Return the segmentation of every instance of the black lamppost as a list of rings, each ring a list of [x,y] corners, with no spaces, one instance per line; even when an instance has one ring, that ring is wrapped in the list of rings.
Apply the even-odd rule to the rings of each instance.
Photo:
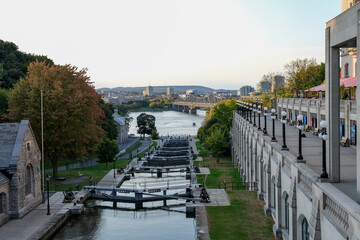
[[[276,111],[273,107],[271,110],[272,126],[272,137],[271,141],[273,142],[277,142],[275,134],[275,123],[276,115]]]
[[[299,131],[299,140],[298,151],[297,160],[303,160],[302,151],[302,130],[304,129],[303,120],[303,114],[302,116],[301,114],[297,116],[298,123],[297,127]]]
[[[115,158],[113,162],[114,174],[114,180],[116,177],[115,168],[116,158]]]
[[[258,130],[261,130],[260,117],[261,119],[261,105],[258,105]]]
[[[266,119],[267,113],[268,108],[266,107],[264,107],[264,114],[263,112],[264,118],[264,127],[263,131],[264,135],[268,135],[267,130],[267,123]]]
[[[252,108],[253,112],[253,126],[256,127],[256,118],[255,120],[256,116],[256,110],[257,112],[256,108],[256,104],[253,104],[253,110]]]
[[[326,140],[328,140],[328,135],[326,130],[327,126],[327,122],[325,121],[321,121],[320,123],[320,127],[322,128],[321,132],[318,137],[322,139],[322,171],[320,177],[321,178],[328,178],[328,174],[326,170]]]
[[[250,116],[249,121],[252,125],[252,104],[251,102],[248,106]]]
[[[281,150],[290,150],[287,148],[286,141],[285,126],[286,121],[287,122],[286,117],[287,113],[284,111],[281,112],[282,119],[281,121],[283,125],[282,126],[282,132],[283,142]]]
[[[50,209],[49,194],[49,182],[51,177],[49,176],[51,175],[47,175],[46,177],[47,187],[47,215],[51,215],[50,213]]]

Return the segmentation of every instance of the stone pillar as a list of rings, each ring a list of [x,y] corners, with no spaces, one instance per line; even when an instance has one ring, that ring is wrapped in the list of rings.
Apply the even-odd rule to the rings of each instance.
[[[329,139],[326,143],[326,155],[328,164],[329,172],[329,177],[332,182],[339,182],[340,180],[340,132],[339,126],[340,122],[340,106],[339,91],[340,87],[339,82],[339,59],[339,47],[331,47],[330,42],[330,30],[329,26],[326,30],[325,43],[326,41],[326,60],[325,71],[326,79],[325,77],[326,87],[325,105],[326,109],[326,118],[328,125],[328,131]]]

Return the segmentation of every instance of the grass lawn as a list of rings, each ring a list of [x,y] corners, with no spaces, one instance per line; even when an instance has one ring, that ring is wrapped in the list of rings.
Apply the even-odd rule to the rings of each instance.
[[[274,223],[271,217],[267,217],[263,212],[264,202],[257,199],[257,194],[253,191],[246,191],[241,183],[240,190],[227,191],[228,198],[232,206],[212,207],[206,207],[209,229],[210,238],[213,240],[230,240],[235,239],[237,240],[262,239],[260,240],[275,239],[272,231],[272,226]],[[214,165],[220,167],[210,168],[211,174],[207,176],[206,182],[207,188],[219,188],[219,181],[232,182],[241,182],[241,179],[237,169],[232,167],[222,167],[219,165]],[[208,164],[212,166],[217,163],[216,159],[211,157],[205,157],[201,163],[202,166]],[[227,163],[231,163],[231,158],[221,158],[219,163],[225,163],[223,166],[230,166],[225,164]],[[203,183],[205,176],[203,175],[198,175],[197,177],[198,183]]]
[[[72,189],[70,190],[75,190],[78,185],[80,189],[84,186],[89,185],[89,178],[92,177],[94,182],[93,183],[99,182],[113,167],[113,163],[108,163],[108,165],[101,163],[102,164],[82,168],[63,171],[58,171],[58,177],[64,177],[68,180],[78,181],[75,183],[67,184],[67,181],[58,181],[51,177],[50,184],[50,191],[62,191]],[[116,161],[115,169],[118,169],[125,166],[129,163],[129,159],[120,159]],[[145,152],[150,151],[151,147],[156,146],[157,142],[154,141],[146,150],[138,155],[139,156],[143,157]],[[79,177],[78,174],[79,172],[84,175],[81,177]],[[52,174],[49,175],[52,176]]]

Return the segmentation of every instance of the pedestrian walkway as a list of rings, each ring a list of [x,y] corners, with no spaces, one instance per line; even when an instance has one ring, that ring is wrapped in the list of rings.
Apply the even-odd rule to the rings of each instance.
[[[355,201],[359,203],[359,197],[357,193],[356,182],[356,149],[349,147],[344,147],[340,146],[340,183],[332,183],[335,187]],[[302,154],[306,162],[305,164],[320,175],[322,168],[322,141],[319,137],[314,135],[310,132],[302,132],[307,136],[302,139]],[[291,126],[285,123],[286,137],[286,144],[289,149],[289,152],[295,156],[298,154],[298,130],[295,126]],[[282,124],[279,120],[275,120],[275,135],[277,140],[276,144],[281,147],[283,141],[282,132]],[[267,131],[271,139],[272,136],[272,119],[267,116]],[[264,117],[261,117],[260,125],[263,130],[264,127]],[[258,126],[258,119],[256,116],[256,123]]]
[[[50,211],[51,215],[47,215],[47,201],[41,204],[36,208],[26,215],[21,219],[13,219],[0,228],[0,239],[12,240],[35,239],[39,239],[35,236],[38,236],[39,231],[41,231],[50,223],[55,221],[59,212],[66,204],[62,202],[64,197],[62,192],[58,192],[50,197]]]

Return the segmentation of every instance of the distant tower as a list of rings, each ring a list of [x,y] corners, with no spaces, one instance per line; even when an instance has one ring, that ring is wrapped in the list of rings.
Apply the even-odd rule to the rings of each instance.
[[[174,93],[174,88],[170,87],[168,87],[166,93],[168,95],[172,95],[170,94]]]
[[[152,96],[153,94],[153,87],[151,86],[147,86],[144,92],[143,93],[144,96]]]

